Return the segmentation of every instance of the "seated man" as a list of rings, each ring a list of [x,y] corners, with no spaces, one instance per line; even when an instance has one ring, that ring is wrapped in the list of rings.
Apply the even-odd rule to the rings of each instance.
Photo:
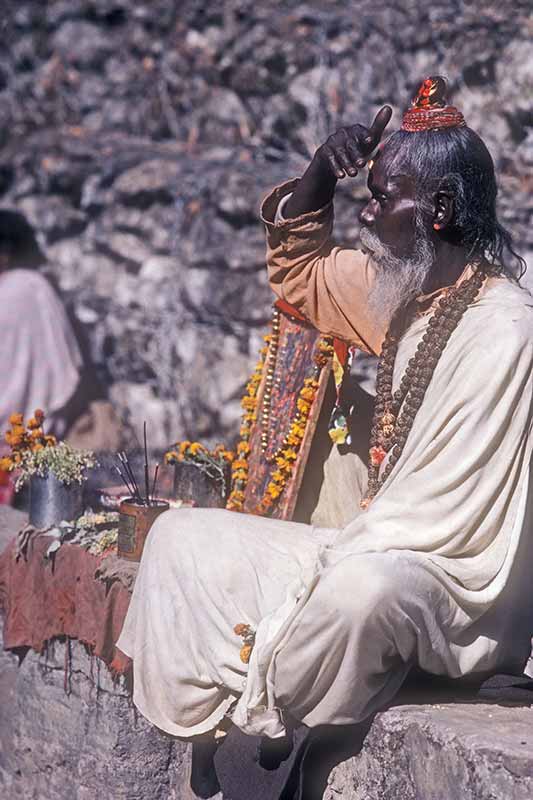
[[[379,355],[376,396],[364,492],[356,459],[332,449],[312,526],[214,510],[171,510],[158,518],[148,540],[119,647],[134,659],[134,703],[149,720],[171,734],[190,738],[213,730],[227,714],[246,733],[281,737],[286,713],[309,726],[356,724],[391,700],[414,664],[431,673],[452,677],[483,676],[495,670],[521,670],[527,658],[533,617],[532,544],[527,518],[533,391],[533,319],[531,297],[517,282],[523,265],[495,214],[496,186],[492,160],[480,137],[467,127],[460,111],[445,104],[443,79],[427,78],[398,131],[376,150],[392,110],[384,106],[369,129],[359,125],[336,132],[316,153],[303,177],[276,189],[263,204],[272,290],[299,310],[316,328]],[[367,163],[370,198],[360,216],[363,251],[332,244],[333,198],[337,180],[355,174]],[[249,664],[240,659],[236,624],[248,625],[256,633]]]

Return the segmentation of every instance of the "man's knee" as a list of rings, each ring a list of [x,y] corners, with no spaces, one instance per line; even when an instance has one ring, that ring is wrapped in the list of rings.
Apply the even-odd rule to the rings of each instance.
[[[332,613],[341,615],[349,624],[356,622],[361,623],[365,620],[374,618],[379,615],[384,616],[392,609],[400,606],[407,589],[405,571],[393,557],[386,557],[386,554],[370,554],[358,556],[348,556],[329,570],[324,582],[323,601],[329,605]]]

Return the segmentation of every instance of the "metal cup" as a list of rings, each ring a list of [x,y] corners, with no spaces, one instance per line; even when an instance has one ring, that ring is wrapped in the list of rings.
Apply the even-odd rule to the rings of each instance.
[[[159,500],[153,500],[149,506],[137,503],[133,498],[127,498],[119,505],[119,526],[117,552],[118,556],[133,561],[140,561],[146,538],[155,519],[163,512],[169,509],[169,503]]]

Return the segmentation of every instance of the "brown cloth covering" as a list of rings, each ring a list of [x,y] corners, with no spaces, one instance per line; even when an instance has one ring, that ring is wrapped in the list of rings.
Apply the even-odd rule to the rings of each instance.
[[[45,562],[44,555],[50,543],[50,538],[44,536],[31,540],[26,558],[16,559],[17,549],[16,537],[0,556],[0,606],[5,617],[4,632],[4,649],[27,647],[41,653],[49,640],[63,636],[77,639],[89,647],[92,654],[101,658],[117,674],[123,674],[129,666],[129,660],[115,648],[128,607],[131,595],[120,580],[104,581],[95,579],[95,573],[106,558],[92,555],[77,545],[65,544],[58,549],[53,562]]]

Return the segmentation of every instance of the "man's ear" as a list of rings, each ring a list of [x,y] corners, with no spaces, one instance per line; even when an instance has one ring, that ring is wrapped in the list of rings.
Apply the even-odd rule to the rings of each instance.
[[[447,191],[439,190],[433,194],[433,204],[434,208],[433,215],[433,227],[437,230],[443,230],[451,225],[454,217],[454,198],[452,193]]]

